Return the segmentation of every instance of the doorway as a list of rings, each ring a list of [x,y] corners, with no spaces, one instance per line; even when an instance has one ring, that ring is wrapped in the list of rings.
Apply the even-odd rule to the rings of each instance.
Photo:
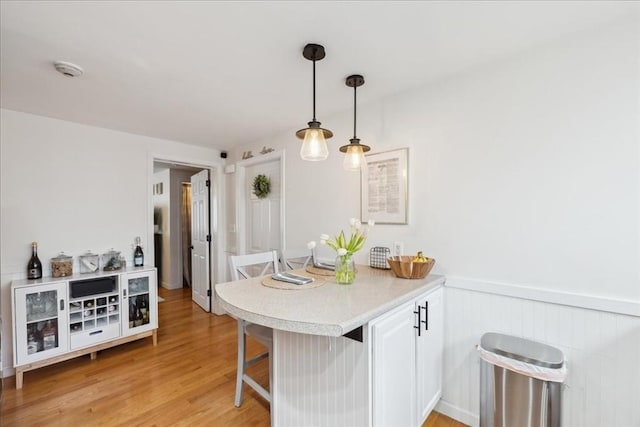
[[[192,300],[206,311],[211,311],[211,255],[212,251],[211,214],[211,169],[196,165],[157,160],[153,160],[153,211],[155,264],[158,270],[159,285],[167,289],[191,288]]]

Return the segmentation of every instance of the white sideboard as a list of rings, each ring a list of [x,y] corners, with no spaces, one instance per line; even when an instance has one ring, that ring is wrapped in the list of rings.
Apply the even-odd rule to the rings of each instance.
[[[16,371],[16,388],[22,388],[24,372],[90,353],[92,359],[97,358],[97,351],[149,336],[153,337],[153,345],[157,345],[158,312],[157,307],[157,286],[156,271],[154,267],[137,267],[119,271],[80,274],[67,277],[15,281],[11,282],[12,296],[14,365]]]

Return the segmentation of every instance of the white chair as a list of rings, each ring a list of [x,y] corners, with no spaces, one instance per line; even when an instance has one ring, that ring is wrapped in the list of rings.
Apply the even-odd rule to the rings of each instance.
[[[273,346],[273,330],[267,327],[250,323],[241,319],[237,319],[238,327],[238,356],[235,406],[238,407],[242,404],[243,382],[249,385],[268,401],[272,402],[270,392],[260,385],[252,378],[245,373],[246,368],[269,356],[269,389],[272,384],[272,360],[270,356]],[[265,252],[245,255],[230,256],[229,261],[232,280],[238,280],[278,272],[278,256],[276,251]],[[246,338],[247,334],[266,347],[268,351],[246,361]]]
[[[311,263],[312,259],[312,255],[309,249],[303,250],[290,250],[284,251],[282,257],[281,261],[283,270],[292,270],[297,269],[304,268]]]

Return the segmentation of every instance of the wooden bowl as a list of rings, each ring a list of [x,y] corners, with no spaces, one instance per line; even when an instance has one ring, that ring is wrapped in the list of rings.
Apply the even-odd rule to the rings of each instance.
[[[413,256],[394,256],[388,258],[387,261],[395,275],[400,278],[409,279],[422,279],[426,277],[434,265],[436,260],[432,258],[427,258],[427,262],[420,263],[412,261]]]

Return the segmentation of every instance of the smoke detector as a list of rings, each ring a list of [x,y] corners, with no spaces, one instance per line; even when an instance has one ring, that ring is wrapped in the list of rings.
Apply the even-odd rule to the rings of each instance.
[[[69,62],[59,61],[55,61],[54,64],[55,69],[62,74],[68,77],[77,77],[81,76],[84,72],[82,68],[74,64]]]

